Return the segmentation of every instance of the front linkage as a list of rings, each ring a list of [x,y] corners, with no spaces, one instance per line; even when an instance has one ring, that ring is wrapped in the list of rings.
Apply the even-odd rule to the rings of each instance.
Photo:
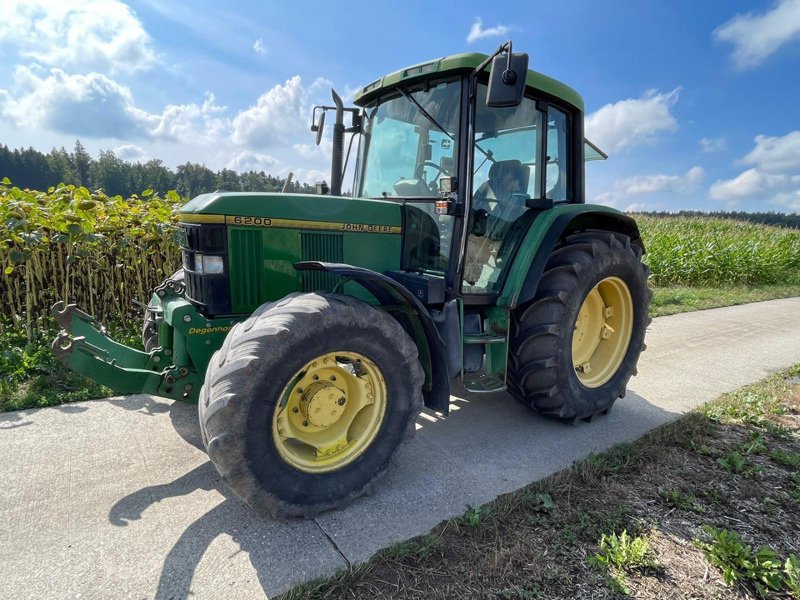
[[[196,403],[203,380],[202,375],[210,358],[234,323],[229,319],[209,319],[198,313],[194,306],[185,299],[182,281],[167,279],[154,293],[147,310],[155,315],[158,334],[158,346],[149,353],[123,345],[108,337],[105,327],[93,317],[80,310],[74,304],[56,303],[50,310],[62,329],[52,344],[53,354],[68,368],[104,385],[121,394],[149,394]]]

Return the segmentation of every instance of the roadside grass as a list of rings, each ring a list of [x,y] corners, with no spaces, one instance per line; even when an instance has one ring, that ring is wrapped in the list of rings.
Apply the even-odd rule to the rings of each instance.
[[[102,398],[114,395],[110,389],[69,370],[54,357],[49,346],[58,332],[54,322],[51,327],[43,332],[36,332],[32,343],[27,343],[25,331],[5,327],[0,334],[0,412],[54,406],[66,403]],[[141,349],[140,332],[133,326],[124,327],[111,324],[108,335],[123,343]]]
[[[768,286],[748,287],[744,286],[722,287],[705,287],[671,286],[655,287],[650,309],[650,317],[657,317],[692,311],[722,307],[789,297],[800,297],[800,285],[774,285]]]
[[[283,599],[482,598],[518,599],[551,598],[754,598],[800,598],[800,471],[800,364],[791,369],[724,396],[630,444],[622,444],[577,462],[570,468],[481,507],[468,507],[462,516],[445,521],[425,535],[384,550],[368,562],[330,578],[299,586],[284,595]],[[741,466],[728,469],[725,462]]]

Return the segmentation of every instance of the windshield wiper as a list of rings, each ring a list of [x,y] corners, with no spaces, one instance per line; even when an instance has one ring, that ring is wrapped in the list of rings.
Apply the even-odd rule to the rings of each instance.
[[[418,101],[401,87],[398,86],[397,89],[404,97],[416,106],[416,107],[423,116],[438,129],[455,142],[455,138],[442,127],[421,105]]]

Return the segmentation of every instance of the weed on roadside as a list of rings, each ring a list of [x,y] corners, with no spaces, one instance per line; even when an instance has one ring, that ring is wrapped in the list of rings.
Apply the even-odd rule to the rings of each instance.
[[[782,465],[794,468],[800,468],[800,452],[785,451],[780,449],[776,449],[770,454],[770,458]]]
[[[702,530],[710,538],[711,542],[695,541],[696,545],[700,548],[710,563],[721,569],[725,583],[730,586],[739,583],[752,585],[761,597],[765,597],[771,592],[781,592],[785,586],[791,590],[796,587],[799,563],[796,556],[791,555],[784,563],[773,549],[767,546],[760,546],[756,551],[744,542],[738,533],[724,529],[718,529],[709,525],[703,525]]]
[[[488,504],[480,507],[472,507],[468,505],[464,514],[452,520],[457,527],[464,527],[473,529],[485,526],[493,519],[493,510]]]
[[[609,535],[603,534],[599,542],[600,551],[588,559],[589,563],[601,570],[612,587],[626,594],[631,593],[626,584],[625,574],[659,566],[652,554],[649,537],[645,535],[631,537],[625,529],[620,535],[613,533]]]
[[[706,511],[705,507],[698,503],[694,495],[686,492],[680,489],[674,488],[667,490],[661,490],[660,495],[667,503],[679,509],[693,512],[702,513]]]
[[[752,463],[737,451],[732,451],[716,460],[717,463],[730,473],[734,474],[747,476],[762,470],[760,466]]]
[[[429,533],[420,537],[396,544],[380,552],[379,555],[383,558],[388,560],[421,559],[425,558],[434,552],[439,541],[439,537],[431,533]]]

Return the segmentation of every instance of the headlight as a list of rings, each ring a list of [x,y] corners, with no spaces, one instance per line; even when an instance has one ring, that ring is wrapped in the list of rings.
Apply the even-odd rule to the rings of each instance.
[[[208,255],[204,255],[197,253],[194,256],[194,271],[205,274],[222,274],[224,270],[223,256]]]

